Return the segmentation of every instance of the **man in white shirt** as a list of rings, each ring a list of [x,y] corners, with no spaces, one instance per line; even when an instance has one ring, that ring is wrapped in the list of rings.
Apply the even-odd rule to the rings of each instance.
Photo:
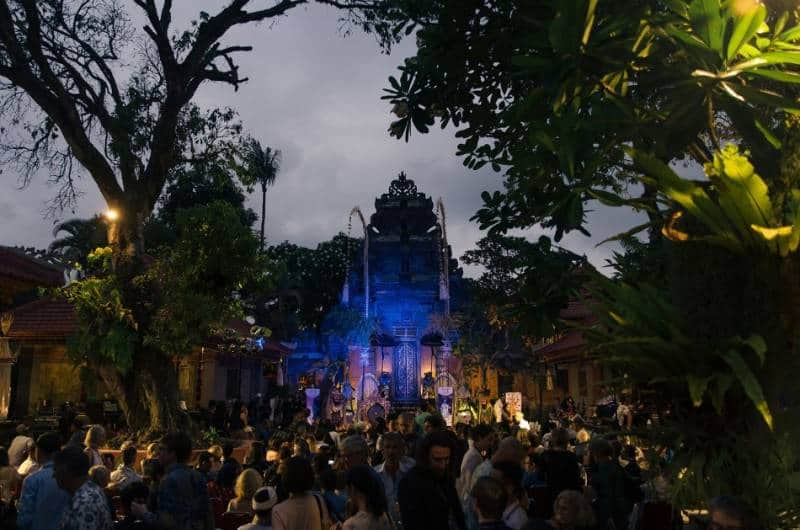
[[[456,485],[460,498],[465,499],[470,493],[468,489],[472,482],[472,473],[483,460],[482,453],[491,448],[495,438],[494,432],[490,426],[486,424],[479,424],[474,428],[470,434],[470,446],[462,460],[460,470],[460,475]]]
[[[386,498],[389,515],[394,522],[400,522],[400,517],[399,509],[396,499],[398,485],[403,476],[414,466],[415,462],[412,458],[405,456],[406,448],[405,442],[400,432],[390,432],[383,435],[382,442],[382,451],[384,462],[374,467],[384,484]]]
[[[121,491],[127,486],[133,483],[142,481],[142,478],[137,474],[133,468],[137,453],[137,448],[130,443],[121,450],[122,463],[111,473],[110,478],[109,489]]]
[[[16,428],[17,435],[12,441],[8,449],[9,460],[9,464],[16,469],[20,466],[30,453],[35,445],[34,440],[28,435],[29,429],[27,425],[23,424],[19,424]]]

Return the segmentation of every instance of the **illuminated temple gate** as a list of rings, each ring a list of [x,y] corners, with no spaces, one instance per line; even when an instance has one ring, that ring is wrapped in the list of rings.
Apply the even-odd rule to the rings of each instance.
[[[289,359],[289,381],[309,380],[308,374],[313,373],[315,384],[320,386],[320,394],[315,406],[323,415],[339,417],[349,406],[360,417],[373,405],[387,406],[396,409],[418,406],[422,397],[434,398],[434,385],[438,376],[440,384],[453,386],[453,378],[441,377],[446,372],[459,376],[461,371],[458,359],[448,359],[448,341],[456,338],[441,325],[452,306],[454,312],[460,304],[462,273],[446,242],[442,204],[419,192],[413,180],[401,173],[391,183],[388,191],[375,199],[375,210],[363,226],[368,238],[367,252],[357,252],[342,290],[342,305],[361,315],[368,314],[369,322],[379,324],[368,341],[363,338],[359,344],[346,344],[340,340],[342,330],[324,334],[323,344],[308,337],[298,337],[296,351]],[[352,393],[359,402],[356,410],[349,397]],[[347,366],[333,370],[319,367]]]
[[[385,381],[390,381],[390,398],[394,407],[413,406],[418,404],[427,383],[431,383],[443,368],[436,358],[447,333],[431,322],[441,322],[450,302],[451,290],[457,297],[462,274],[455,260],[450,259],[450,250],[443,238],[442,222],[435,213],[433,199],[419,191],[413,181],[402,173],[393,181],[388,192],[375,199],[375,212],[371,215],[367,229],[369,239],[368,256],[370,316],[377,319],[381,327],[366,364],[366,371]],[[351,293],[347,302],[353,308],[364,307],[363,269],[354,268],[348,280],[347,292]],[[356,389],[361,377],[362,360],[360,367],[356,356],[351,354],[351,380]],[[450,361],[449,371],[457,370],[456,361]],[[443,282],[445,273],[450,276]]]

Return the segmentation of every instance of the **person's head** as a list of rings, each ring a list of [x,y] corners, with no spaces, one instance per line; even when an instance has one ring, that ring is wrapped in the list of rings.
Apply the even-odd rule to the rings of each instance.
[[[103,427],[98,425],[92,425],[88,430],[85,437],[84,441],[84,445],[92,448],[97,449],[104,443],[106,439],[106,435],[105,431]]]
[[[341,449],[340,453],[344,461],[347,470],[356,465],[367,464],[369,451],[367,442],[361,435],[351,435],[344,439],[341,444]]]
[[[500,521],[508,502],[508,496],[502,483],[496,479],[490,476],[483,476],[477,479],[471,491],[471,496],[473,500],[476,512],[480,521]]]
[[[248,465],[256,465],[265,462],[266,452],[265,447],[263,443],[258,441],[253,441],[244,459],[244,463]]]
[[[437,413],[432,414],[425,419],[423,426],[423,431],[427,434],[436,431],[444,430],[446,427],[445,421],[442,416]]]
[[[585,429],[580,429],[576,434],[576,441],[581,444],[585,444],[589,442],[591,438],[591,436],[587,430]]]
[[[307,459],[300,457],[291,457],[285,462],[281,477],[282,485],[287,492],[295,496],[302,495],[311,489],[314,484],[314,477],[313,470],[310,463]]]
[[[106,488],[110,480],[110,472],[106,465],[95,465],[90,468],[88,472],[89,479],[102,488]]]
[[[278,501],[277,493],[274,487],[266,486],[258,489],[252,497],[252,508],[257,518],[262,522],[267,523],[270,519],[271,510]]]
[[[417,460],[418,464],[429,469],[438,477],[442,477],[446,475],[450,465],[450,459],[452,455],[452,442],[449,435],[446,431],[435,431],[426,435],[420,445],[417,456]]]
[[[151,459],[158,458],[159,446],[159,444],[154,442],[155,443],[150,443],[146,448],[146,457],[147,459]]]
[[[227,442],[222,445],[222,457],[226,460],[230,459],[232,457],[234,448],[232,443],[228,442]]]
[[[182,431],[177,432],[169,433],[163,436],[159,444],[159,454],[158,459],[165,468],[177,463],[187,463],[191,457],[192,443],[188,435]]]
[[[511,462],[520,466],[523,464],[526,453],[524,448],[517,438],[509,436],[502,439],[499,443],[496,450],[492,456],[491,460],[493,464],[500,462]]]
[[[329,467],[321,472],[320,477],[320,484],[323,491],[333,491],[337,489],[337,484],[338,480],[337,471]]]
[[[556,497],[553,507],[554,513],[553,517],[561,526],[568,527],[593,527],[595,523],[593,511],[591,506],[586,499],[580,492],[572,490],[564,490]]]
[[[294,441],[293,445],[292,450],[294,456],[301,456],[307,458],[310,456],[310,450],[309,446],[305,440],[301,437],[297,437]]]
[[[398,431],[404,435],[408,435],[413,433],[415,428],[414,418],[412,413],[408,412],[404,412],[398,416],[396,422]]]
[[[157,484],[161,479],[164,473],[164,467],[162,463],[159,459],[154,458],[145,460],[142,464],[142,479],[148,484]]]
[[[237,478],[234,489],[236,497],[240,502],[250,500],[258,489],[264,484],[261,476],[256,470],[249,468],[242,471]]]
[[[475,449],[482,452],[490,449],[494,443],[495,437],[494,431],[489,425],[481,423],[471,430],[471,436]]]
[[[549,449],[558,450],[566,450],[569,442],[569,435],[567,430],[562,428],[558,428],[553,430],[550,434],[549,445]]]
[[[607,439],[601,438],[595,438],[589,443],[590,453],[595,462],[602,462],[610,460],[614,453],[612,444]]]
[[[142,482],[136,481],[126,486],[120,493],[122,509],[124,515],[130,515],[132,503],[142,504],[146,504],[150,493],[149,488]]]
[[[79,447],[67,447],[56,453],[54,457],[54,468],[53,475],[59,487],[67,492],[72,496],[87,479],[90,466],[89,458]]]
[[[206,474],[210,472],[212,468],[213,462],[213,456],[208,452],[203,452],[198,455],[197,461],[195,467],[200,473]]]
[[[729,496],[720,496],[713,499],[709,504],[709,510],[710,522],[708,526],[709,530],[755,530],[757,527],[756,519],[750,507],[735,497]]]
[[[23,423],[16,425],[15,431],[18,436],[28,436],[29,430],[29,428],[27,424]]]
[[[394,467],[398,466],[400,461],[406,452],[406,446],[401,434],[397,432],[386,432],[382,438],[382,453],[385,463],[390,467]]]
[[[51,457],[59,450],[61,441],[58,433],[52,431],[44,433],[37,438],[36,443],[36,461],[42,464],[53,458]]]
[[[102,454],[102,460],[104,464],[109,470],[113,470],[115,465],[115,458],[113,454],[107,452]]]
[[[134,445],[130,445],[124,449],[121,453],[123,465],[129,467],[133,466],[135,462],[137,454],[137,449]]]
[[[493,468],[491,472],[491,476],[500,481],[503,485],[509,498],[509,502],[519,497],[522,489],[522,482],[524,474],[523,468],[519,465],[513,462],[498,462],[493,464]]]
[[[348,492],[348,497],[357,500],[363,500],[368,512],[375,517],[381,517],[387,510],[387,502],[383,483],[379,476],[367,464],[361,464],[351,467],[346,476],[346,481]]]
[[[211,445],[208,449],[208,453],[212,456],[215,462],[220,462],[223,457],[223,451],[221,445]]]

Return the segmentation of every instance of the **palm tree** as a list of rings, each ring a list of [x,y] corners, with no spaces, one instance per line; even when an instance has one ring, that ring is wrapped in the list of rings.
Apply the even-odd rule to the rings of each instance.
[[[65,236],[54,240],[48,248],[49,252],[60,256],[69,262],[76,262],[85,266],[88,255],[97,248],[107,246],[108,242],[107,234],[108,228],[103,217],[96,215],[89,219],[82,219],[76,218],[57,224],[53,231],[53,237],[57,237],[60,233],[65,232]]]
[[[265,244],[265,231],[266,197],[267,188],[271,186],[275,183],[280,167],[282,154],[280,150],[277,150],[270,147],[263,147],[257,139],[251,137],[246,140],[245,145],[245,153],[244,160],[246,172],[253,183],[259,183],[261,188],[262,194],[261,222],[260,231],[261,251],[263,251]]]

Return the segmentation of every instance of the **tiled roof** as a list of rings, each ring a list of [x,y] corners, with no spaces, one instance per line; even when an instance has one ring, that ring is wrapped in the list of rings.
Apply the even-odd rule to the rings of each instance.
[[[63,270],[56,266],[44,262],[33,257],[27,255],[20,250],[9,247],[0,246],[0,276],[5,276],[43,286],[60,286],[64,284],[64,279]]]
[[[573,353],[572,350],[585,348],[586,342],[581,332],[576,330],[571,330],[559,339],[554,342],[536,350],[535,354],[539,357],[545,360],[551,360],[556,357],[561,357],[568,353]]]
[[[77,319],[71,304],[63,299],[43,298],[15,308],[12,313],[14,318],[7,336],[13,340],[30,341],[42,340],[51,341],[62,341],[77,329]]]

